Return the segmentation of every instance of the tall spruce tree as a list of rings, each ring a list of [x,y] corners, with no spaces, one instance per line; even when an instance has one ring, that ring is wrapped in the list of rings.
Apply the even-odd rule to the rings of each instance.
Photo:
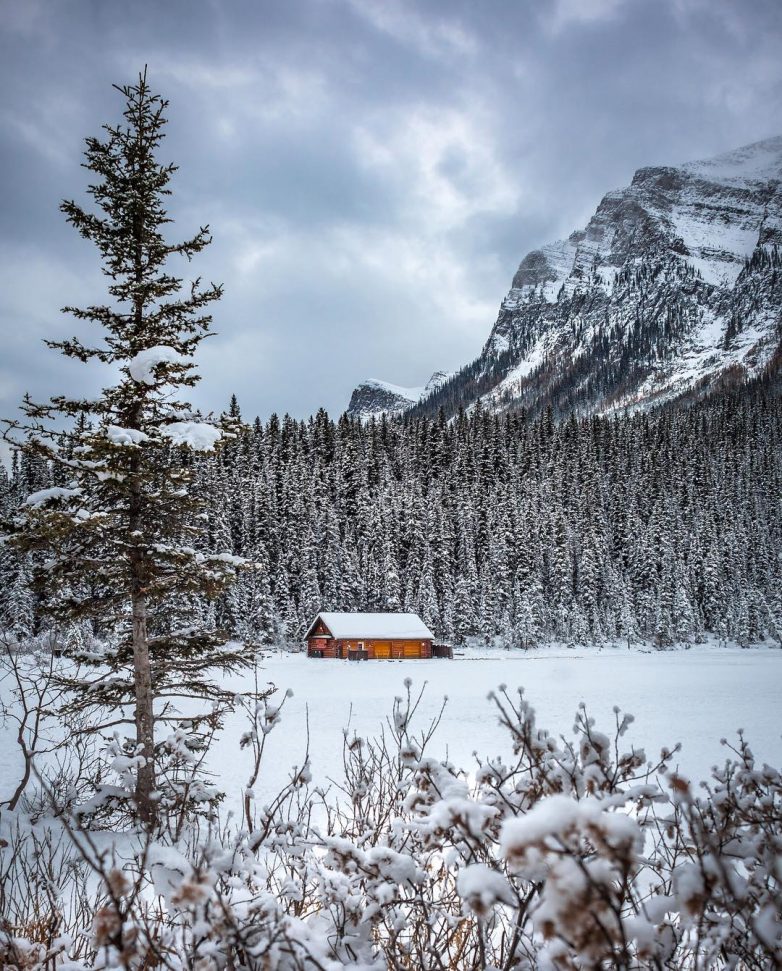
[[[95,629],[107,635],[108,648],[87,654],[89,681],[72,682],[71,710],[94,706],[109,714],[98,727],[128,723],[136,730],[126,745],[135,765],[135,807],[142,824],[153,826],[168,798],[155,762],[164,752],[156,725],[180,724],[182,698],[187,698],[190,738],[232,698],[211,676],[216,668],[228,673],[251,663],[218,632],[200,627],[198,601],[221,592],[241,562],[227,554],[207,553],[199,500],[191,487],[192,451],[211,451],[221,438],[230,437],[230,421],[218,426],[201,418],[178,394],[198,381],[192,357],[210,330],[209,306],[221,296],[221,286],[202,287],[198,279],[187,284],[167,270],[172,257],[193,258],[212,241],[206,226],[185,242],[169,243],[163,233],[170,220],[164,205],[176,165],[160,163],[155,156],[164,137],[166,101],[151,91],[144,71],[135,85],[116,87],[125,99],[124,122],[104,126],[104,136],[87,138],[84,165],[94,179],[88,190],[95,204],[90,210],[68,200],[60,206],[69,223],[98,249],[108,284],[107,302],[64,311],[101,328],[101,338],[88,345],[77,339],[46,343],[71,359],[103,363],[117,380],[94,398],[53,397],[43,405],[24,398],[25,421],[8,423],[6,435],[48,463],[51,481],[65,484],[31,494],[13,519],[13,542],[24,551],[46,550],[47,557],[37,579],[48,611],[61,623],[76,624],[92,618]],[[70,420],[71,434],[63,436],[62,428]]]

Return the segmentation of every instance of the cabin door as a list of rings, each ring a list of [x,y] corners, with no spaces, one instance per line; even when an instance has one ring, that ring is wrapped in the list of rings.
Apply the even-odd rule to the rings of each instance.
[[[377,659],[389,659],[391,656],[391,643],[387,641],[373,641],[374,653],[374,657]]]

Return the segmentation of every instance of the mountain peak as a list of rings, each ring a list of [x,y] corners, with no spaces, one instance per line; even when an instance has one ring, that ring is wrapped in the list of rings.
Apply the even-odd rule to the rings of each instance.
[[[724,380],[737,380],[760,373],[778,354],[782,332],[782,135],[679,166],[652,166],[638,169],[629,186],[606,193],[586,227],[528,253],[520,263],[487,342],[478,358],[452,378],[437,371],[425,388],[403,388],[383,382],[365,382],[354,391],[348,412],[357,415],[399,414],[412,408],[434,414],[441,406],[451,411],[480,401],[491,410],[538,409],[550,403],[559,412],[599,413],[645,407]]]
[[[447,393],[433,393],[420,407],[432,413],[441,405],[468,407],[478,399],[492,409],[539,408],[549,403],[562,413],[575,409],[585,414],[635,408],[672,399],[692,389],[761,372],[779,350],[782,325],[782,136],[681,165],[639,168],[628,187],[606,193],[586,227],[527,254],[521,262],[481,355],[450,382]]]
[[[373,417],[380,418],[383,414],[390,416],[399,414],[425,399],[452,376],[446,372],[437,370],[433,373],[426,385],[415,387],[406,387],[393,384],[389,382],[373,378],[362,381],[353,391],[347,411],[348,415],[358,418],[363,421]]]
[[[777,136],[752,143],[710,158],[683,163],[678,169],[692,176],[710,181],[731,184],[748,181],[767,182],[782,179],[782,136]]]

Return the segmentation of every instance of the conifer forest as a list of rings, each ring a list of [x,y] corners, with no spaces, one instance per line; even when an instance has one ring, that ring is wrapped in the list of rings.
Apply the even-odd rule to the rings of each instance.
[[[742,644],[782,638],[782,406],[771,382],[726,392],[685,408],[611,418],[553,420],[550,411],[535,419],[475,410],[454,420],[333,421],[322,411],[306,423],[287,417],[246,425],[219,454],[189,459],[208,523],[204,544],[264,564],[261,570],[244,574],[207,609],[207,620],[235,636],[269,644],[281,637],[292,644],[300,641],[318,610],[416,611],[439,636],[459,644],[473,637],[515,648],[550,642],[651,641],[659,646],[697,641],[707,633]],[[4,625],[23,634],[36,631],[40,595],[31,588],[31,567],[8,549],[0,560],[2,614]],[[31,493],[52,485],[48,469],[23,456],[2,481],[2,505],[7,512]],[[241,417],[235,399],[227,412],[234,421]]]

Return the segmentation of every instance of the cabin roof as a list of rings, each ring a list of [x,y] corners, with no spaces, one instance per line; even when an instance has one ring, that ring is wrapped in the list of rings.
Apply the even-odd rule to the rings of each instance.
[[[417,615],[412,613],[380,613],[320,612],[308,628],[307,637],[309,637],[318,620],[322,620],[335,639],[373,638],[390,640],[399,639],[427,639],[434,640],[434,635]]]

